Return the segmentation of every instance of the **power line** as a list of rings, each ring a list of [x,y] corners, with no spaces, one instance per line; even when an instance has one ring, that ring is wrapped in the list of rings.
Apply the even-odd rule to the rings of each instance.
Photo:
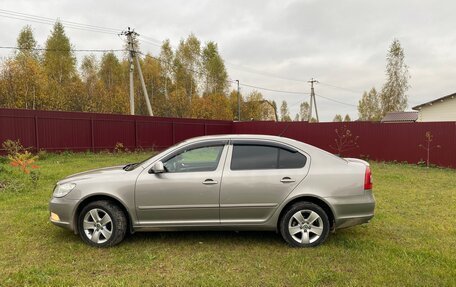
[[[317,96],[324,99],[337,103],[344,105],[353,107],[357,107],[358,106],[353,104],[347,103],[340,101],[324,96],[323,96],[319,94],[314,94]]]
[[[330,84],[329,84],[322,82],[318,82],[322,85],[337,89],[343,90],[354,93],[359,94],[357,95],[364,93],[359,91],[358,91],[347,88],[342,87]]]
[[[61,52],[69,52],[67,51],[76,52],[112,52],[127,51],[124,49],[58,49],[38,48],[23,48],[11,46],[0,46],[0,49],[20,50],[25,50],[42,51]]]
[[[0,9],[0,17],[25,21],[43,24],[50,25],[54,25],[56,21],[58,21],[67,28],[75,29],[94,32],[109,34],[114,35],[120,30],[117,29],[98,26],[62,20],[49,18],[45,17],[28,14],[12,11]]]
[[[273,78],[290,81],[305,83],[307,83],[307,82],[302,80],[284,77],[272,74],[261,72],[242,65],[239,65],[228,62],[225,61],[226,64],[236,70],[260,75]],[[235,66],[242,67],[242,69],[238,68]]]
[[[20,17],[42,21],[54,23],[58,18],[57,19],[46,17],[29,14],[14,11],[2,9],[0,9],[0,13],[9,15],[17,17]],[[78,26],[85,28],[95,29],[113,33],[120,31],[120,29],[114,28],[105,27],[88,24],[85,24],[72,21],[62,20],[58,20],[63,24]]]
[[[142,38],[147,40],[151,42],[155,42],[155,43],[160,45],[161,47],[162,41],[158,40],[154,38],[142,35],[143,36],[139,36]]]
[[[241,86],[249,87],[251,88],[273,92],[289,94],[302,95],[310,95],[310,93],[308,92],[293,91],[281,90],[273,89],[257,86],[246,84],[240,83]],[[319,94],[314,94],[319,97],[327,100],[330,101],[344,105],[350,106],[353,107],[357,107],[357,105],[352,104],[340,101],[329,97],[323,96]]]
[[[303,83],[307,83],[307,81],[302,80],[293,78],[278,76],[278,75],[262,72],[243,65],[235,64],[228,62],[225,61],[226,64],[236,70],[254,74],[262,75],[262,76],[283,80],[297,82]],[[322,82],[319,82],[319,84],[330,87],[336,89],[342,90],[358,94],[362,94],[363,92],[358,91],[351,89],[339,86],[326,83]],[[242,68],[237,68],[237,67],[241,67]]]
[[[241,83],[239,84],[242,86],[253,88],[260,90],[263,90],[273,92],[290,94],[303,95],[310,95],[310,93],[308,92],[292,91],[280,90],[263,87],[257,86]]]
[[[158,44],[154,42],[152,42],[146,39],[142,36],[138,36],[140,37],[136,37],[141,40],[141,43],[145,43],[153,46],[161,48],[163,46],[160,44]]]

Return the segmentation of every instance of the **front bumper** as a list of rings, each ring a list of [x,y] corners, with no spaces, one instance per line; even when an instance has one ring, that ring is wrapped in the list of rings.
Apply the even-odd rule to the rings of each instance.
[[[76,200],[66,199],[65,197],[57,198],[53,197],[49,203],[49,209],[51,213],[50,217],[50,221],[57,226],[65,228],[74,231],[74,211],[78,201]]]
[[[375,199],[373,195],[372,190],[365,190],[363,194],[352,196],[337,197],[333,197],[325,198],[330,204],[333,208],[335,220],[335,228],[337,229],[344,228],[369,222],[373,218],[374,214],[375,206]]]

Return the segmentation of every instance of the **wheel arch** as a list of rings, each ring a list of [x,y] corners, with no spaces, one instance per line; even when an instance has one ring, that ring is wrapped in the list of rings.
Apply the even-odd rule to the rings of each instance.
[[[330,222],[330,230],[334,230],[335,226],[335,217],[334,212],[328,203],[326,202],[322,199],[314,196],[308,195],[303,195],[295,198],[294,198],[287,203],[285,205],[281,210],[277,222],[277,230],[281,230],[279,226],[282,218],[290,206],[298,202],[309,202],[317,205],[323,209],[326,213]]]
[[[119,206],[122,210],[127,218],[127,222],[128,224],[127,228],[131,233],[135,232],[133,230],[133,225],[132,218],[129,212],[129,211],[123,202],[117,198],[114,197],[109,195],[103,194],[94,194],[89,196],[88,196],[79,202],[76,208],[74,213],[73,218],[74,233],[77,234],[79,233],[78,228],[78,218],[81,211],[84,207],[85,206],[91,202],[97,201],[100,200],[105,200],[113,202]]]

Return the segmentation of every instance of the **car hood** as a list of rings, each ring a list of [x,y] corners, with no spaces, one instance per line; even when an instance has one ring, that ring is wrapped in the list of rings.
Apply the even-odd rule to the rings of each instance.
[[[112,176],[118,174],[124,174],[126,171],[122,168],[126,165],[118,165],[120,166],[115,166],[96,169],[91,170],[78,173],[70,175],[58,182],[58,184],[64,184],[64,183],[77,181],[89,179],[106,175]]]

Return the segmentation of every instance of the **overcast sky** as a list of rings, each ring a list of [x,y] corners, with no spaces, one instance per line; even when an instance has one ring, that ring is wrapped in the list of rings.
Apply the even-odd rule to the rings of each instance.
[[[202,41],[216,41],[226,64],[230,79],[236,79],[245,84],[280,90],[310,92],[310,86],[306,81],[313,77],[322,82],[315,87],[320,120],[331,121],[335,114],[349,114],[353,120],[357,118],[356,106],[364,90],[376,87],[379,91],[385,79],[385,57],[389,46],[394,38],[399,39],[405,51],[406,61],[411,75],[409,95],[409,108],[427,101],[456,92],[456,20],[454,16],[456,1],[365,1],[306,1],[284,0],[276,1],[254,0],[235,1],[231,0],[183,1],[49,1],[2,0],[1,9],[75,22],[121,30],[128,26],[133,27],[150,42],[141,44],[142,51],[158,55],[159,47],[153,44],[168,38],[175,47],[180,40],[193,33]],[[42,47],[52,27],[49,25],[7,18],[3,10],[0,14],[0,46],[14,46],[20,29],[27,24],[31,25],[39,43]],[[118,36],[68,28],[66,31],[75,49],[122,49],[122,43]],[[260,90],[266,98],[278,101],[288,100],[292,119],[298,110],[299,103],[308,99],[308,95],[287,94]],[[349,104],[344,106],[321,97],[326,97]],[[7,56],[12,51],[0,50],[1,57]],[[251,88],[242,87],[242,92],[250,92]]]

